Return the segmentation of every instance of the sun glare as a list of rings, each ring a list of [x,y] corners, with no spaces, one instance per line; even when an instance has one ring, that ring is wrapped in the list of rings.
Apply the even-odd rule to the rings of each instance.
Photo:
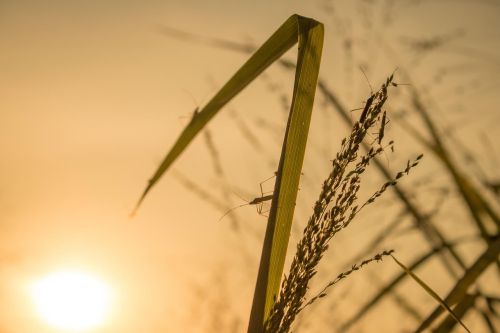
[[[39,280],[33,287],[32,292],[36,307],[41,317],[50,324],[58,328],[76,331],[82,331],[97,326],[103,322],[109,309],[111,298],[111,294],[107,285],[98,279],[86,273],[73,271],[59,272],[53,273]]]

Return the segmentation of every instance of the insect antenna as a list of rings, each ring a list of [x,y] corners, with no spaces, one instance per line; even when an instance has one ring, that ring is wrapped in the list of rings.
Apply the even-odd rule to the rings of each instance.
[[[249,203],[244,203],[246,204],[243,204],[233,207],[228,210],[219,218],[218,222],[219,222],[226,216],[235,210],[239,208],[243,207],[247,205],[249,205]]]

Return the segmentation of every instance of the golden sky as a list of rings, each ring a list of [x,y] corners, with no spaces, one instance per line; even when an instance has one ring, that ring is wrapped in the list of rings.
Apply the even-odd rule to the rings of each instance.
[[[247,55],[169,37],[161,33],[161,25],[197,34],[257,44],[265,40],[292,12],[324,21],[327,30],[321,74],[350,110],[360,106],[370,89],[358,66],[370,66],[367,75],[374,88],[397,67],[411,68],[414,81],[439,104],[438,120],[452,124],[465,123],[459,135],[472,145],[484,131],[492,142],[499,140],[498,77],[500,66],[500,4],[495,1],[259,1],[45,0],[0,0],[0,333],[58,332],[37,318],[26,286],[52,271],[75,268],[95,273],[112,286],[118,296],[107,323],[91,332],[189,332],[201,328],[196,316],[190,318],[189,311],[205,311],[204,304],[220,291],[221,298],[231,299],[227,306],[247,320],[260,248],[260,239],[265,221],[249,207],[241,208],[242,223],[252,224],[235,233],[228,218],[218,221],[222,214],[183,185],[175,175],[180,173],[223,200],[203,139],[196,140],[164,179],[153,190],[134,219],[128,217],[146,182],[197,106],[203,105],[245,60]],[[269,90],[272,83],[290,95],[293,75],[274,68],[266,72],[269,78],[258,81],[229,105],[227,113],[217,117],[211,129],[234,194],[226,204],[228,208],[260,194],[258,183],[272,175],[279,150],[280,132],[285,124],[280,97]],[[279,129],[257,134],[263,146],[256,151],[244,140],[229,111],[243,119],[251,114],[268,120]],[[331,115],[329,125],[313,118],[311,143],[329,141],[323,148],[331,154],[324,161],[331,159],[345,128]],[[308,149],[304,170],[313,185],[302,191],[306,205],[298,208],[297,216],[306,216],[315,191],[327,169],[315,155],[315,148]],[[411,41],[437,36],[450,42],[438,51],[417,56],[409,46]],[[351,55],[344,49],[347,38],[354,44]],[[348,249],[353,238],[351,234],[342,242]],[[406,151],[405,138],[401,140],[400,153]],[[487,160],[488,167],[494,171],[496,166]],[[408,155],[417,151],[408,146]]]

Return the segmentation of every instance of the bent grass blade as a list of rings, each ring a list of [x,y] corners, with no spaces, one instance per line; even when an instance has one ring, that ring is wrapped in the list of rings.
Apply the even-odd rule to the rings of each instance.
[[[263,247],[250,318],[248,332],[254,333],[262,331],[279,290],[289,238],[306,144],[321,60],[324,30],[323,25],[315,20],[297,15],[292,15],[250,58],[202,109],[196,113],[166,156],[148,183],[134,210],[133,215],[152,188],[203,128],[226,104],[290,48],[298,43],[298,53],[292,102],[284,138],[268,222]]]

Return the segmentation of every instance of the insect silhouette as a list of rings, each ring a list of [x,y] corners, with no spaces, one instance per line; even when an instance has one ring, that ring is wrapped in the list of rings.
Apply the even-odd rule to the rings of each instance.
[[[244,204],[239,205],[232,208],[231,208],[223,214],[219,220],[220,221],[226,216],[235,210],[242,207],[252,205],[256,206],[258,214],[264,216],[266,212],[263,211],[263,204],[268,201],[272,200],[274,194],[270,194],[264,195],[263,184],[273,178],[276,177],[276,174],[271,177],[263,181],[259,184],[261,193],[261,196],[257,197],[256,197],[250,201],[248,201]],[[240,197],[242,200],[246,201],[246,200]]]

